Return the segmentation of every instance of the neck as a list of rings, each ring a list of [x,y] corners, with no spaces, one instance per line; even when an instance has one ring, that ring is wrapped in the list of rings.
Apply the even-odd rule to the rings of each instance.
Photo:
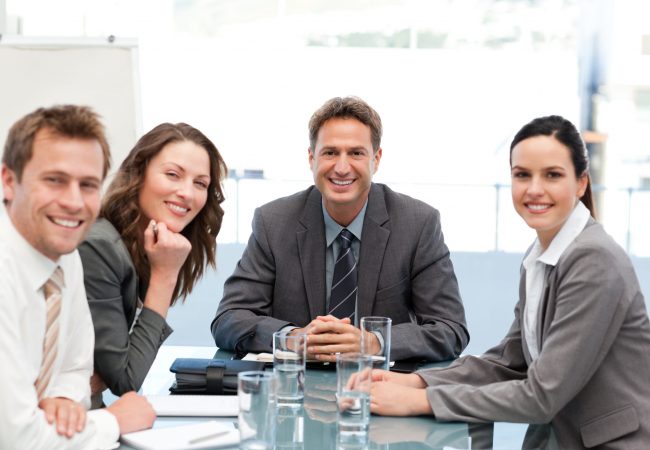
[[[360,206],[356,206],[352,208],[348,205],[343,206],[337,208],[330,205],[326,205],[326,209],[331,218],[337,223],[343,227],[349,226],[351,222],[355,219],[363,207],[363,202]]]

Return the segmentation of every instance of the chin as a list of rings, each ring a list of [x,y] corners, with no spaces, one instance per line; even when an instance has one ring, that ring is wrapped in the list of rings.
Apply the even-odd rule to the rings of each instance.
[[[184,223],[172,222],[166,223],[169,230],[175,233],[179,233],[183,231],[188,224]]]
[[[61,256],[69,254],[75,251],[78,245],[78,244],[74,245],[55,245],[51,246],[47,249],[49,254]]]

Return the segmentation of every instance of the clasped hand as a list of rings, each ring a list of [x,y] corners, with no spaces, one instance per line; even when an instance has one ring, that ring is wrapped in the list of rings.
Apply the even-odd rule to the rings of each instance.
[[[305,327],[294,330],[290,333],[303,332],[307,334],[307,348],[308,358],[312,359],[316,359],[320,361],[335,362],[337,353],[359,352],[361,348],[362,331],[351,324],[350,318],[339,319],[330,315],[325,316],[318,316]],[[380,344],[376,336],[372,333],[364,332],[364,338],[368,344],[368,353],[377,354],[381,348]]]

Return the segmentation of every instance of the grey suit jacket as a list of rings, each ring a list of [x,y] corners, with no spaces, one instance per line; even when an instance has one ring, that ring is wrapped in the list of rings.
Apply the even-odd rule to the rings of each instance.
[[[444,360],[458,356],[466,346],[469,340],[463,307],[448,250],[443,239],[438,212],[424,203],[394,192],[384,185],[372,184],[364,220],[358,265],[358,317],[374,315],[391,317],[393,321],[391,357],[397,359],[414,357],[432,360]],[[211,327],[216,345],[239,353],[270,351],[272,346],[272,333],[288,325],[305,326],[317,315],[326,315],[325,257],[326,247],[321,193],[313,186],[306,190],[264,205],[255,211],[249,242],[233,274],[225,283],[224,294]]]
[[[129,333],[135,319],[139,295],[146,293],[146,286],[141,285],[131,258],[119,234],[112,224],[105,219],[99,219],[92,227],[86,239],[78,248],[83,264],[85,286],[95,331],[95,345],[94,360],[95,370],[103,379],[111,391],[117,395],[140,388],[155,358],[159,348],[172,331],[162,316],[147,308],[143,308],[133,330]],[[100,404],[96,395],[93,399],[93,406]]]
[[[480,357],[463,357],[445,369],[418,372],[428,385],[427,394],[436,418],[443,420],[546,423],[551,422],[561,448],[574,449],[598,447],[612,449],[641,449],[650,446],[650,326],[644,300],[633,268],[627,255],[596,222],[590,219],[585,228],[560,258],[556,266],[547,268],[544,291],[538,317],[539,357],[531,362],[521,325],[525,306],[525,269],[521,274],[519,300],[515,309],[515,321],[503,341]]]

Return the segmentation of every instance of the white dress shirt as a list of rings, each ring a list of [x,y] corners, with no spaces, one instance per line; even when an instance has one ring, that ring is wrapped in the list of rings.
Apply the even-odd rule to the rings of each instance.
[[[545,251],[541,246],[540,241],[536,239],[531,250],[522,263],[526,272],[526,297],[523,328],[528,350],[533,361],[539,356],[538,328],[539,318],[539,307],[542,297],[546,279],[545,274],[547,266],[555,266],[563,253],[582,231],[589,220],[590,213],[583,203],[579,201],[569,217],[553,239]]]
[[[46,307],[43,286],[58,265],[62,268],[64,276],[57,351],[52,377],[45,391],[45,397],[66,397],[89,406],[90,391],[89,382],[93,367],[94,333],[83,282],[82,265],[77,251],[63,256],[55,263],[33,248],[14,227],[4,207],[0,205],[0,400],[0,449],[92,449],[111,448],[120,435],[116,417],[104,410],[89,412],[85,428],[70,439],[58,435],[54,426],[47,423],[43,412],[39,407],[34,383],[38,376],[42,360],[45,327]]]

